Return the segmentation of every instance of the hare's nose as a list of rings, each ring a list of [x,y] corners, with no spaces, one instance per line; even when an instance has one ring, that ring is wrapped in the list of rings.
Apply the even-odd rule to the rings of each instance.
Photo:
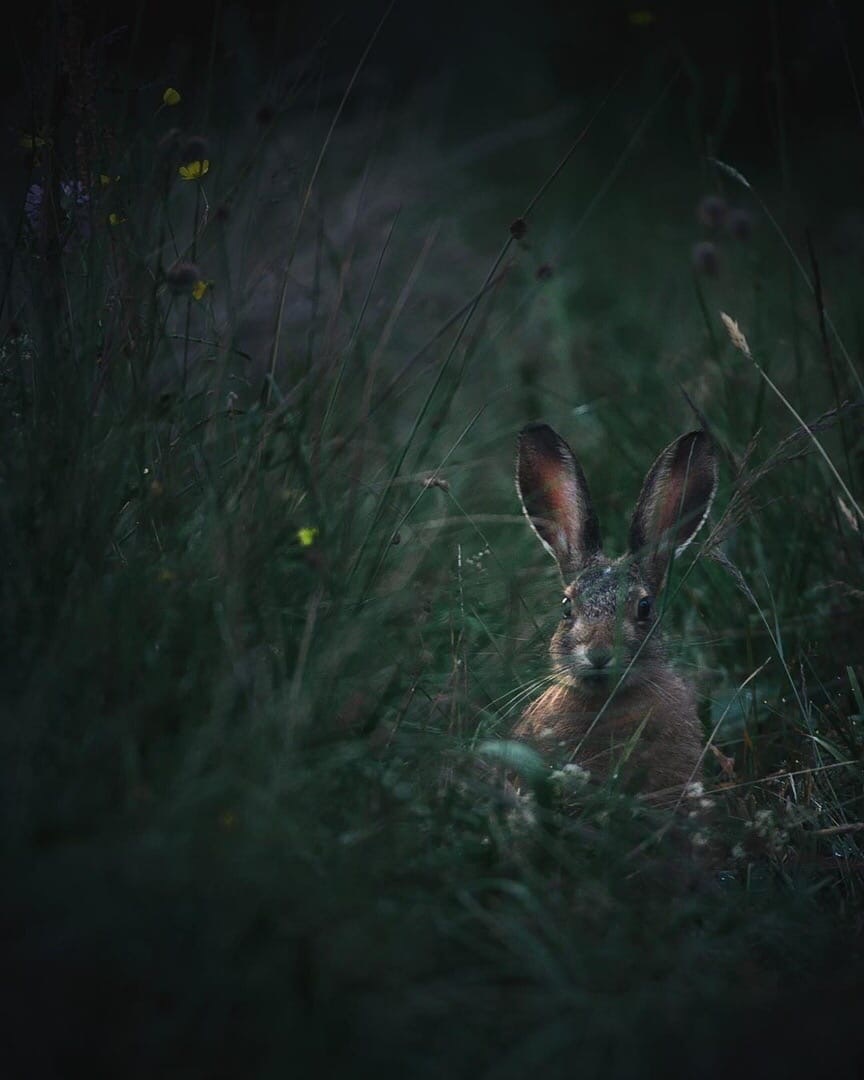
[[[592,667],[599,669],[606,667],[612,661],[612,651],[604,647],[596,647],[588,649],[587,654],[587,658]]]

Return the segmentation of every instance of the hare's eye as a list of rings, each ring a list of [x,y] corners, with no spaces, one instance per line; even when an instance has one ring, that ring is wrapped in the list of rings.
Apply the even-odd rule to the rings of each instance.
[[[566,620],[570,619],[572,616],[572,602],[569,597],[565,596],[562,601],[562,618]]]
[[[637,618],[639,621],[643,621],[649,618],[652,610],[652,598],[647,596],[642,598],[638,601],[637,608]]]

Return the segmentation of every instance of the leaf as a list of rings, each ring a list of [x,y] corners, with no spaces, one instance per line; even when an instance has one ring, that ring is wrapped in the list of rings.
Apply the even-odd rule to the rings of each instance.
[[[549,776],[549,769],[539,754],[525,743],[517,740],[487,740],[478,746],[476,753],[493,764],[500,765],[519,774],[529,787],[537,794],[548,786]]]

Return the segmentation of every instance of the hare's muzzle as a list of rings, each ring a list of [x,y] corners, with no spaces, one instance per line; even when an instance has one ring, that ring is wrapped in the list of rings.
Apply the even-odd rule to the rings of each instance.
[[[614,655],[612,649],[605,647],[590,647],[586,652],[586,659],[588,663],[590,672],[599,672],[608,667],[612,661]]]

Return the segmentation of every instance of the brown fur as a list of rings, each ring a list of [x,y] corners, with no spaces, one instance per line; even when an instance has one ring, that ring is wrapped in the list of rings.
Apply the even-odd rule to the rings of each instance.
[[[570,447],[546,425],[532,425],[520,434],[516,484],[529,522],[558,563],[565,584],[563,617],[550,642],[554,683],[525,710],[513,733],[553,758],[577,762],[599,781],[614,775],[647,795],[679,795],[686,784],[701,777],[702,734],[693,690],[669,665],[656,602],[672,558],[690,542],[706,518],[716,488],[716,466],[712,446],[704,432],[691,432],[672,443],[658,457],[646,477],[630,526],[630,552],[614,561],[600,553],[600,534],[584,475]]]
[[[573,686],[554,684],[527,708],[514,730],[514,736],[528,741],[545,756],[576,761],[591,773],[592,779],[603,782],[615,768],[626,784],[655,795],[679,795],[684,783],[701,778],[699,763],[702,746],[701,728],[697,719],[693,691],[684,681],[667,671],[659,686],[620,689],[598,723],[592,725],[605,700],[604,696],[584,692]],[[636,738],[625,763],[621,763],[630,741]]]

